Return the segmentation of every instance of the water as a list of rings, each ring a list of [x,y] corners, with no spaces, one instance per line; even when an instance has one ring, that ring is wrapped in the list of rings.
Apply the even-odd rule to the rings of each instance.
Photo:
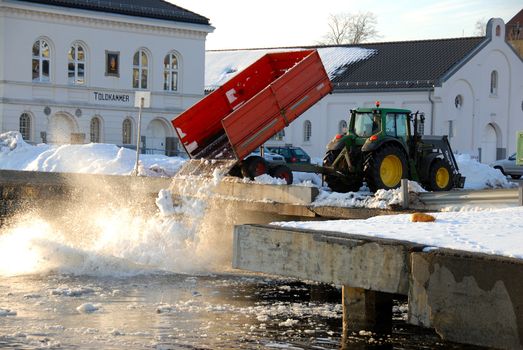
[[[156,201],[159,210],[153,214],[143,212],[138,208],[101,202],[98,193],[44,212],[21,212],[0,229],[0,348],[23,349],[221,349],[377,349],[462,348],[458,345],[441,342],[436,334],[406,325],[406,305],[401,301],[396,302],[393,334],[353,333],[342,339],[341,293],[336,287],[252,274],[231,269],[232,223],[251,222],[257,217],[241,218],[239,213],[210,198],[207,194],[213,188],[211,184],[195,190],[204,198],[183,197],[173,205],[167,192],[161,192]]]
[[[0,287],[0,309],[10,309],[15,315],[0,317],[0,347],[18,349],[62,348],[101,349],[256,349],[260,348],[293,349],[406,349],[461,348],[457,345],[441,342],[435,334],[408,326],[405,322],[405,306],[396,302],[394,330],[390,335],[365,332],[351,334],[346,341],[342,340],[340,293],[335,287],[264,276],[248,275],[218,275],[194,276],[163,273],[122,278],[61,275],[3,277]],[[85,313],[86,305],[95,311]]]

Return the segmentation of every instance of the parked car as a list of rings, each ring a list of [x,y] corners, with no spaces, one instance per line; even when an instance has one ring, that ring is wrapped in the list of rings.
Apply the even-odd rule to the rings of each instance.
[[[286,160],[285,159],[282,155],[272,152],[266,147],[264,149],[264,154],[263,156],[266,161],[275,164],[286,164]],[[260,156],[260,150],[259,148],[250,154],[253,156]]]
[[[310,156],[305,152],[302,148],[293,146],[266,146],[272,152],[282,155],[287,163],[303,163],[310,164],[311,160]]]
[[[511,176],[514,179],[520,179],[523,174],[523,166],[516,165],[516,155],[515,153],[506,159],[498,160],[490,164],[490,166],[501,171],[505,175]]]

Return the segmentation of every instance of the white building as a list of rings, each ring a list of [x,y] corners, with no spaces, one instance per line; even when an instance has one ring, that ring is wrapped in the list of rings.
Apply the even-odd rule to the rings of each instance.
[[[292,123],[284,132],[271,140],[266,144],[291,144],[301,147],[313,157],[323,157],[325,146],[334,135],[340,132],[346,124],[350,108],[374,106],[376,101],[380,101],[382,107],[404,108],[426,113],[425,134],[447,135],[455,152],[470,154],[485,163],[507,156],[516,149],[516,132],[523,129],[523,62],[513,49],[505,40],[505,25],[501,19],[491,19],[488,24],[486,37],[482,37],[396,42],[329,47],[317,47],[334,87],[333,93],[327,96]],[[230,76],[268,51],[266,50],[236,50],[232,51],[207,51],[206,56],[206,89],[215,88],[217,82],[223,82],[225,76]],[[362,54],[361,50],[366,50],[368,54]]]
[[[170,121],[177,115],[202,97],[204,82],[205,38],[213,29],[206,18],[161,0],[112,0],[100,1],[78,0],[0,0],[0,132],[19,130],[27,141],[38,143],[103,142],[124,145],[136,145],[137,121],[138,112],[134,105],[134,92],[151,91],[151,108],[143,110],[141,127],[147,149],[162,152],[174,142],[175,133]]]

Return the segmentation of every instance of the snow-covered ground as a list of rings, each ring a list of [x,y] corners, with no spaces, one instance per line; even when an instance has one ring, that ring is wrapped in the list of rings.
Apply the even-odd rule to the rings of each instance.
[[[508,208],[479,211],[433,213],[437,221],[428,223],[416,222],[411,222],[411,214],[387,216],[379,216],[364,220],[342,220],[299,222],[278,222],[273,224],[278,226],[355,234],[383,238],[398,239],[417,243],[436,248],[445,248],[499,255],[523,259],[523,245],[519,244],[523,239],[523,207]]]

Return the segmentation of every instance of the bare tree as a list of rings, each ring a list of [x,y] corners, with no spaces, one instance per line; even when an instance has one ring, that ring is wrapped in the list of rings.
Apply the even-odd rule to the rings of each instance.
[[[364,42],[370,39],[379,37],[378,31],[376,30],[377,18],[375,14],[371,12],[361,12],[356,14],[345,13],[331,14],[329,17],[329,32],[324,35],[323,39],[318,43],[323,44],[333,44],[337,45],[342,44],[355,44]]]
[[[485,36],[486,34],[486,29],[487,23],[484,17],[480,19],[478,19],[475,24],[475,30],[474,34],[478,36]]]

